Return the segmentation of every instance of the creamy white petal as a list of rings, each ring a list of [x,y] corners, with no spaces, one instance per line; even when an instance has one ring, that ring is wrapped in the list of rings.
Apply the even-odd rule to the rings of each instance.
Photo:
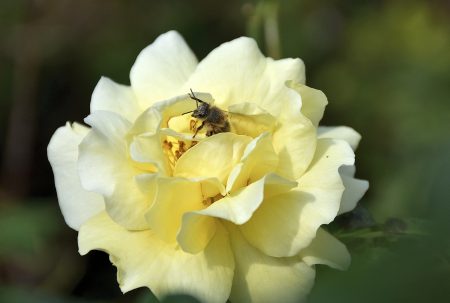
[[[340,172],[345,189],[343,194],[341,203],[338,215],[339,214],[345,213],[353,210],[356,206],[359,200],[362,198],[369,187],[368,181],[354,178],[355,170],[355,166],[344,166],[339,170]]]
[[[110,111],[120,115],[127,119],[128,121],[132,122],[144,111],[139,105],[134,93],[130,86],[121,85],[116,83],[110,79],[105,77],[102,77],[95,88],[92,95],[90,106],[91,113],[98,110],[106,111]]]
[[[224,185],[233,166],[239,161],[245,149],[246,145],[250,142],[251,138],[247,136],[239,135],[227,132],[228,133],[220,133],[213,136],[207,137],[191,148],[178,159],[174,171],[174,176],[189,178],[210,177],[214,177],[219,179]]]
[[[216,218],[209,216],[202,215],[194,212],[188,212],[183,215],[182,220],[182,224],[176,238],[179,245],[185,252],[195,254],[201,252],[208,244],[216,232],[217,224],[220,224]]]
[[[321,138],[327,138],[343,140],[349,143],[353,150],[357,150],[356,149],[361,139],[361,135],[353,129],[349,127],[345,126],[331,127],[323,127],[323,126],[318,128],[318,137]]]
[[[239,165],[235,165],[229,175],[226,186],[227,192],[231,193],[238,189],[256,181],[263,177],[263,176],[273,172],[276,168],[278,163],[278,157],[275,152],[272,145],[272,139],[269,133],[263,133],[248,144],[245,149],[241,159]]]
[[[278,167],[276,171],[281,176],[294,180],[302,176],[310,164],[316,148],[316,130],[309,119],[302,115],[299,111],[295,111],[295,105],[287,107],[280,120],[281,125],[279,127],[273,134],[273,145],[275,150],[279,157]]]
[[[300,252],[299,256],[308,265],[312,266],[316,264],[324,264],[336,269],[345,270],[350,266],[351,258],[346,246],[333,236],[320,227],[317,231],[316,237],[312,240],[311,244]]]
[[[230,227],[229,229],[233,252],[235,257],[235,269],[231,294],[230,299],[233,303],[245,303],[249,302],[268,303],[276,302],[291,303],[304,302],[314,283],[315,270],[303,262],[298,257],[286,258],[276,258],[268,256],[263,253],[249,244],[236,228]]]
[[[184,250],[193,253],[200,251],[206,246],[214,231],[216,217],[239,225],[243,224],[249,220],[261,204],[264,198],[269,197],[273,194],[279,194],[290,190],[297,184],[271,173],[257,181],[215,202],[211,205],[203,210],[188,212],[183,215],[182,224],[177,239]],[[203,230],[205,234],[199,235]]]
[[[322,119],[325,107],[328,103],[327,99],[325,95],[322,91],[311,88],[301,83],[290,81],[286,85],[299,93],[301,97],[301,111],[307,118],[311,120],[315,127],[317,127],[321,119]]]
[[[82,226],[78,237],[79,253],[83,255],[92,250],[102,250],[109,254],[111,260],[118,269],[118,280],[122,291],[126,292],[139,287],[149,287],[156,296],[160,299],[168,294],[184,293],[189,294],[199,299],[203,302],[225,302],[229,296],[232,282],[234,267],[234,262],[227,233],[223,227],[219,226],[215,235],[203,252],[194,255],[185,252],[173,245],[169,245],[162,241],[150,230],[130,232],[111,220],[106,213],[102,212]]]
[[[72,124],[68,123],[63,127],[58,128],[51,139],[47,149],[48,158],[53,170],[58,200],[62,213],[67,224],[73,229],[78,230],[83,223],[91,217],[104,209],[104,204],[103,197],[97,193],[86,191],[81,185],[77,170],[78,150],[78,146],[89,130],[88,128],[76,123]]]
[[[357,203],[363,196],[368,189],[369,185],[368,181],[354,178],[355,172],[355,165],[351,166],[344,166],[340,168],[340,172],[345,189],[343,195],[339,211],[339,214],[351,211],[356,207]],[[349,143],[353,150],[355,151],[361,139],[361,135],[351,128],[344,126],[340,126],[338,127],[319,127],[318,132],[318,138],[328,138],[344,140]]]
[[[256,104],[244,102],[242,103],[234,104],[228,107],[228,116],[232,132],[237,134],[246,135],[255,138],[261,134],[265,132],[272,132],[275,130],[277,123],[277,119],[272,115],[266,111]]]
[[[254,103],[259,105],[273,115],[276,116],[282,111],[284,100],[289,97],[289,90],[285,85],[286,80],[292,80],[304,83],[304,63],[299,59],[292,59],[274,60],[263,56],[254,40],[246,37],[242,37],[223,44],[211,52],[204,60],[200,62],[195,71],[184,87],[184,91],[190,89],[211,93],[216,100],[216,104],[224,109],[233,104],[245,102]]]
[[[103,195],[105,199],[106,210],[111,217],[118,223],[130,229],[142,229],[149,228],[144,216],[149,207],[153,197],[146,195],[140,191],[135,180],[136,176],[147,172],[137,168],[129,158],[126,137],[127,133],[131,126],[129,122],[120,116],[111,112],[101,111],[96,111],[85,120],[93,127],[91,131],[82,141],[79,148],[80,153],[78,164],[78,170],[80,177],[82,186],[87,190],[96,192]]]
[[[147,213],[146,218],[151,229],[163,240],[169,243],[175,243],[177,233],[181,225],[181,218],[184,213],[205,208],[203,203],[203,199],[201,187],[201,183],[179,178],[160,178],[157,182],[158,189],[155,197],[155,201]]]
[[[354,154],[347,142],[328,139],[319,139],[316,154],[309,169],[298,181],[298,187],[289,192],[266,199],[256,211],[248,222],[240,227],[243,234],[250,243],[266,254],[276,257],[289,257],[298,254],[300,250],[308,246],[316,234],[317,229],[323,224],[329,224],[337,215],[344,188],[338,170],[340,166],[353,164]]]
[[[170,31],[158,37],[150,46],[149,44],[138,56],[130,72],[130,77],[131,85],[138,99],[140,104],[144,109],[150,106],[155,102],[164,100],[188,92],[189,90],[181,91],[183,85],[194,70],[197,64],[197,59],[184,40],[176,31]]]
[[[167,155],[164,154],[163,147],[163,139],[162,135],[158,132],[154,133],[146,133],[134,136],[130,144],[129,152],[132,159],[140,164],[141,167],[153,171],[158,171],[162,175],[167,176],[171,171],[168,160]]]
[[[196,212],[198,214],[221,218],[232,222],[236,224],[242,224],[249,220],[253,213],[259,206],[263,200],[264,196],[264,185],[267,178],[263,178],[243,188],[232,195],[228,195],[221,199],[215,202],[206,209]]]

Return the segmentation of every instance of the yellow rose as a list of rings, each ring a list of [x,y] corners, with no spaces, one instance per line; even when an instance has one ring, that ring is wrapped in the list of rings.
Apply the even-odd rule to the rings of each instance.
[[[306,297],[313,284],[316,264],[325,264],[343,270],[349,265],[350,257],[344,245],[319,226],[331,222],[338,214],[352,210],[367,189],[369,183],[354,178],[354,150],[361,136],[348,127],[318,128],[327,100],[323,93],[304,85],[304,65],[300,59],[274,60],[263,56],[252,39],[240,38],[221,45],[199,63],[180,35],[175,32],[167,32],[142,51],[131,70],[131,86],[119,85],[106,78],[100,80],[92,95],[91,114],[84,120],[90,127],[70,123],[56,131],[48,147],[48,156],[54,172],[59,203],[67,224],[78,232],[79,251],[83,255],[94,249],[107,252],[118,271],[118,281],[123,292],[146,285],[159,298],[169,293],[188,293],[205,302],[296,302]],[[217,129],[206,136],[211,127],[206,120],[204,129],[198,130],[205,119],[193,118],[191,112],[201,103],[192,98],[197,98],[221,110],[230,129]],[[194,95],[188,95],[192,87]]]

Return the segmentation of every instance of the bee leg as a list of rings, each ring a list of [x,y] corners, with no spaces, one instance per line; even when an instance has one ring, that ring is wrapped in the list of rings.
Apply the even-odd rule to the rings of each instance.
[[[227,121],[225,121],[225,123],[223,127],[223,132],[229,132],[231,128],[230,127],[230,123]]]
[[[193,131],[196,129],[197,120],[190,120],[190,130]]]
[[[194,139],[197,134],[198,132],[199,131],[204,127],[205,123],[205,121],[203,121],[201,125],[197,128],[194,135],[193,136]]]

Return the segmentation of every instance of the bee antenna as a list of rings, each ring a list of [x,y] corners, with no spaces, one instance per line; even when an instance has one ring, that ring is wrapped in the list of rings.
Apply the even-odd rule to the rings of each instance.
[[[182,113],[182,115],[183,115],[194,112],[195,111],[190,111]]]
[[[192,90],[191,88],[190,91],[192,93],[188,94],[190,98],[196,101],[203,103],[208,103],[196,97],[193,91]]]

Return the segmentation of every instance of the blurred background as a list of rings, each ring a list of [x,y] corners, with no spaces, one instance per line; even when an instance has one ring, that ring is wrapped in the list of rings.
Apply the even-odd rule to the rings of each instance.
[[[348,271],[340,272],[319,266],[316,283],[309,302],[450,302],[450,2],[443,0],[405,0],[387,1],[351,0],[210,1],[206,0],[127,1],[57,0],[1,0],[0,7],[0,302],[156,302],[147,289],[141,289],[122,296],[116,282],[115,271],[105,253],[93,252],[83,258],[77,254],[76,233],[65,225],[57,203],[52,174],[45,150],[53,132],[67,121],[81,121],[88,114],[91,93],[102,74],[124,84],[129,84],[129,71],[138,53],[160,34],[172,29],[179,30],[200,60],[221,43],[243,35],[254,37],[265,54],[272,57],[301,57],[306,63],[308,85],[326,92],[329,102],[322,125],[350,125],[363,135],[357,154],[357,176],[370,181],[370,189],[355,211],[339,218],[329,228],[350,248],[354,262]],[[190,298],[172,297],[164,302],[196,302]]]

